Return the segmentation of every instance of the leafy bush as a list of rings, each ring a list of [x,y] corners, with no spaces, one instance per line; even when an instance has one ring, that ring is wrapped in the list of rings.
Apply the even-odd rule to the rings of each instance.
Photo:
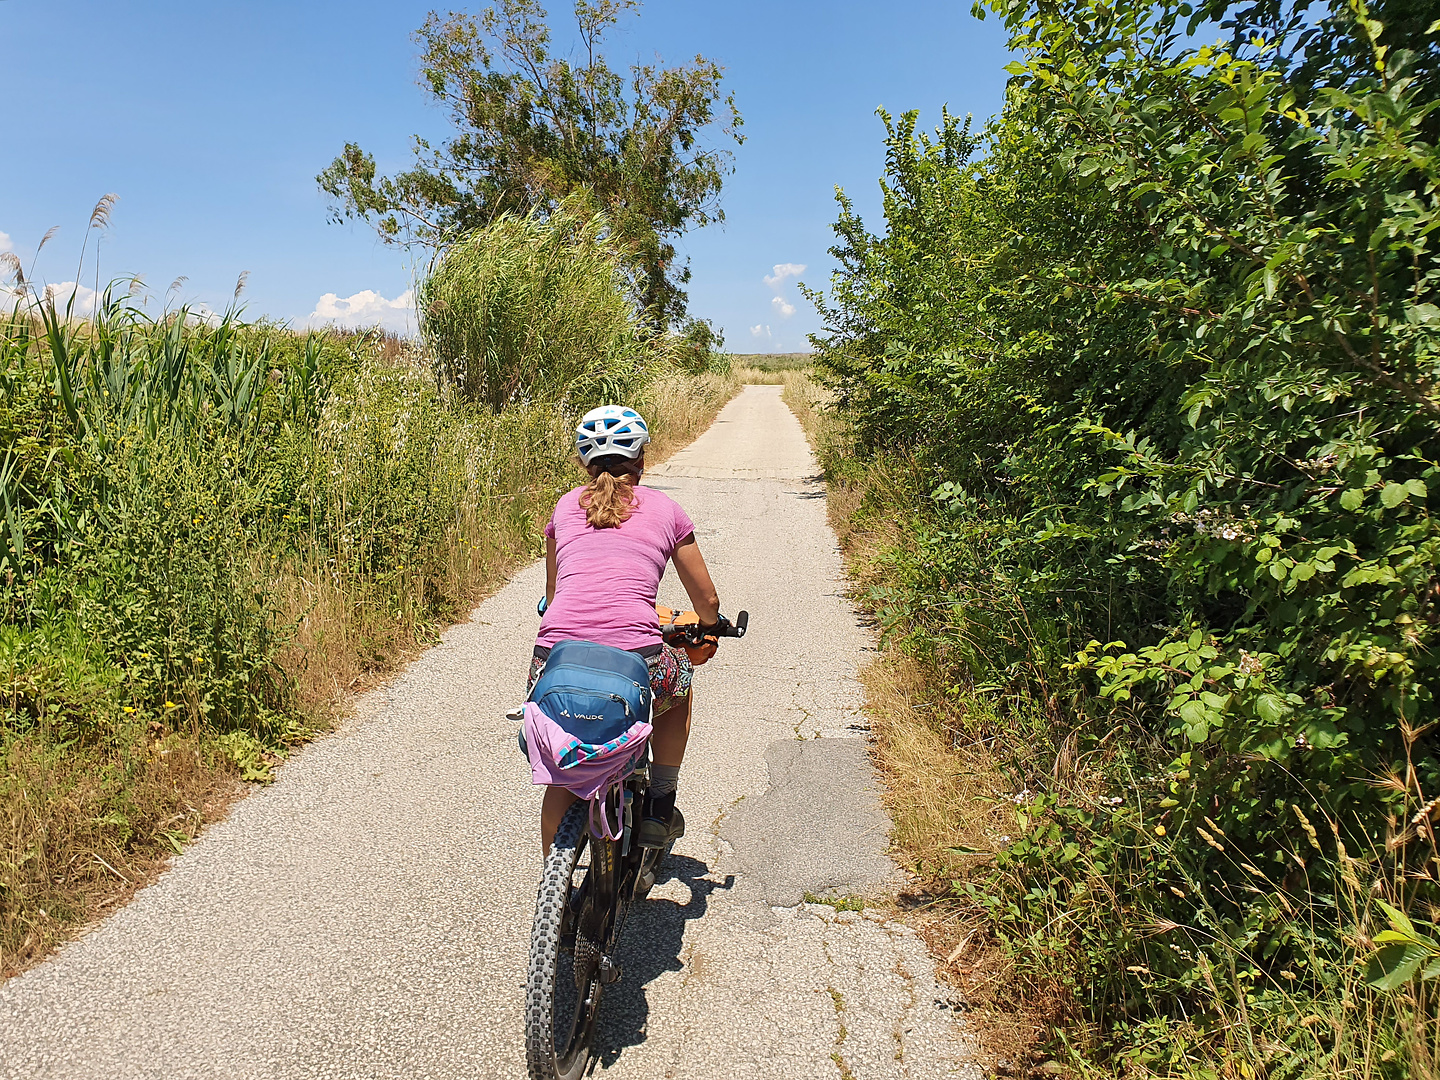
[[[626,295],[622,257],[609,238],[605,216],[585,214],[583,202],[573,200],[547,218],[503,216],[449,248],[418,292],[424,336],[443,378],[457,387],[468,400],[482,402],[497,410],[512,402],[553,402],[594,399],[617,400],[646,381],[655,354]]]
[[[836,275],[819,359],[862,456],[904,476],[911,532],[891,548],[871,602],[953,693],[1010,699],[1023,836],[999,856],[992,873],[955,886],[1020,953],[1027,971],[1069,983],[1078,1009],[1099,1025],[1092,1050],[1156,1070],[1191,1068],[1187,1039],[1265,1070],[1313,1069],[1368,1075],[1434,1072],[1434,1001],[1420,944],[1438,913],[1432,816],[1440,789],[1434,734],[1440,538],[1431,510],[1440,472],[1440,313],[1432,235],[1440,221],[1435,35],[1401,3],[1388,27],[1384,9],[1338,4],[1319,18],[1304,5],[1044,3],[1000,1],[1017,53],[1004,112],[979,137],[950,116],[932,138],[915,134],[915,113],[887,123],[886,235],[871,236],[842,196]],[[1232,46],[1193,46],[1202,17],[1224,26]]]

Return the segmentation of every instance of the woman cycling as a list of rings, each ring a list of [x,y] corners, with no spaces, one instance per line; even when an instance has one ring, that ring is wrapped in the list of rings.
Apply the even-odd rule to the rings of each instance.
[[[662,642],[655,606],[666,563],[671,560],[703,626],[719,623],[718,597],[685,511],[663,492],[638,485],[644,469],[644,446],[651,441],[645,421],[631,409],[610,405],[587,412],[576,429],[577,450],[591,481],[561,497],[546,528],[547,604],[535,646],[526,696],[543,671],[551,646],[563,640],[589,641],[635,652],[646,660],[652,688],[651,781],[636,836],[640,846],[660,847],[684,834],[683,817],[675,806],[676,787],[692,718],[692,666],[686,654]],[[542,810],[542,840],[547,852],[559,824],[576,797],[560,786],[546,788]]]

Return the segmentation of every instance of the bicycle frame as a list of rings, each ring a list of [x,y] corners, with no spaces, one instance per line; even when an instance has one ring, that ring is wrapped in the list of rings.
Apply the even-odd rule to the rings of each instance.
[[[648,786],[648,765],[644,765],[627,777],[622,794],[625,807],[607,807],[607,812],[618,812],[624,823],[620,840],[590,837],[591,863],[583,888],[586,894],[576,927],[577,968],[584,948],[583,966],[577,973],[587,980],[594,974],[602,986],[620,978],[621,970],[615,955],[630,904],[646,895],[654,882],[653,871],[665,852],[661,849],[642,848],[632,842],[634,808],[641,804]]]

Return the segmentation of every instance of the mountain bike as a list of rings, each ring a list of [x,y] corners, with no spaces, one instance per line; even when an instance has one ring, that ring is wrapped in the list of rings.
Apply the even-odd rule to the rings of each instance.
[[[632,817],[643,802],[650,781],[648,749],[619,790],[613,791],[604,809],[610,821],[623,821],[620,840],[597,837],[591,833],[589,803],[577,802],[562,818],[543,869],[537,896],[527,975],[525,1013],[527,1067],[531,1080],[577,1080],[584,1075],[591,1061],[603,989],[622,978],[617,953],[626,918],[633,904],[645,900],[673,846],[673,839],[662,848],[646,848],[632,842]],[[700,648],[720,637],[743,638],[748,625],[748,613],[742,610],[733,624],[722,618],[718,626],[705,627],[671,617],[661,630],[668,644]]]

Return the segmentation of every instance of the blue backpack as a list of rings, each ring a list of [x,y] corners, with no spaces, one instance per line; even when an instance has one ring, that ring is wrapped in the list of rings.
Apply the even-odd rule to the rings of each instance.
[[[585,641],[562,641],[553,646],[529,698],[554,722],[581,742],[598,746],[617,738],[634,724],[649,721],[652,703],[648,669],[645,660],[633,652]]]

